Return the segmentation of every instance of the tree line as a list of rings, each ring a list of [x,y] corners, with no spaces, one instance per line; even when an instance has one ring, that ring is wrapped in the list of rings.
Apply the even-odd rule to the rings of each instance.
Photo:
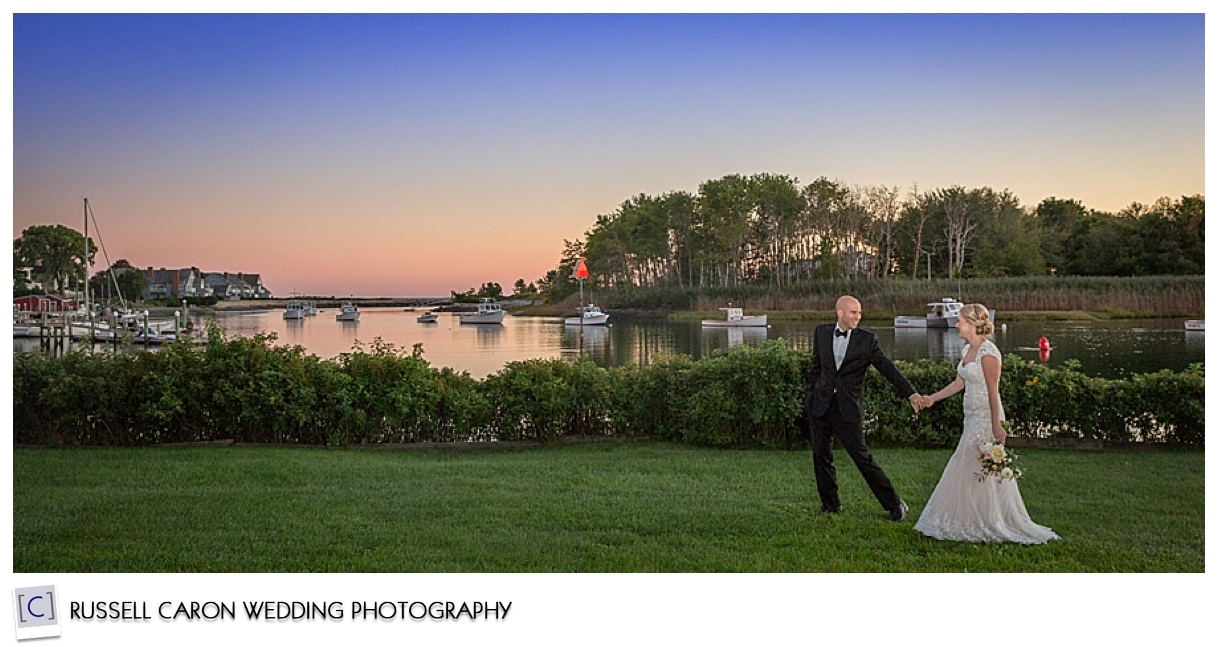
[[[1028,276],[1132,276],[1202,274],[1204,270],[1204,196],[1161,198],[1150,205],[1135,203],[1114,214],[1091,209],[1077,200],[1049,197],[1033,208],[1025,208],[1009,190],[955,187],[903,194],[898,187],[849,185],[822,177],[804,186],[791,176],[764,173],[748,176],[736,174],[703,182],[696,193],[674,191],[658,196],[639,194],[624,201],[613,213],[599,215],[582,240],[566,241],[557,267],[538,280],[537,289],[552,300],[564,298],[577,289],[570,277],[579,257],[585,257],[596,286],[609,289],[639,287],[712,288],[743,286],[787,287],[818,281],[905,277],[914,279]]]

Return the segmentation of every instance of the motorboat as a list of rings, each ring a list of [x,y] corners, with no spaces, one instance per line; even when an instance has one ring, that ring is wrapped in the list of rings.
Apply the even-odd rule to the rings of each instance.
[[[500,304],[488,298],[483,298],[477,306],[476,312],[472,313],[464,313],[459,315],[459,322],[463,324],[498,324],[502,322],[505,314]]]
[[[928,313],[924,316],[899,316],[894,319],[894,327],[899,328],[951,328],[956,325],[959,313],[964,304],[960,301],[950,297],[945,297],[939,301],[927,303]],[[994,315],[991,310],[991,320]]]
[[[1184,323],[1185,331],[1205,331],[1205,320],[1186,320]]]
[[[291,300],[288,304],[283,314],[283,319],[288,320],[302,320],[309,315],[308,306],[304,301],[295,300]]]
[[[420,315],[415,319],[419,323],[436,323],[438,318],[436,314],[430,311],[426,311]]]
[[[928,313],[924,316],[899,316],[894,319],[894,327],[899,328],[954,328],[959,318],[959,313],[964,303],[949,297],[944,297],[940,301],[927,303]],[[989,309],[989,319],[992,324],[995,320],[996,310]]]
[[[340,311],[336,316],[336,321],[349,322],[353,322],[358,321],[360,314],[358,307],[350,301],[343,301],[340,307]]]
[[[726,313],[726,319],[706,320],[701,320],[702,327],[765,327],[767,324],[767,319],[768,315],[744,315],[742,308],[732,307],[729,302],[729,306],[724,308],[718,308]]]
[[[14,325],[13,330],[13,337],[38,337],[42,334],[42,330],[41,326],[33,325]]]
[[[599,307],[593,304],[589,305],[581,309],[582,311],[579,316],[564,318],[564,325],[607,325],[609,314],[603,313]]]

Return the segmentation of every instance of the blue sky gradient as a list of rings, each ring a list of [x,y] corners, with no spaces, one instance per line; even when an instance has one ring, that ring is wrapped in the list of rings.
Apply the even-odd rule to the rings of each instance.
[[[633,195],[697,190],[699,183],[729,174],[782,173],[806,183],[823,176],[851,184],[930,190],[954,185],[1010,189],[1029,208],[1047,197],[1071,198],[1105,211],[1204,192],[1204,14],[1108,14],[424,15],[141,15],[15,14],[13,25],[14,238],[28,225],[60,222],[78,227],[81,197],[90,198],[111,255],[143,265],[261,272],[274,291],[369,295],[445,294],[490,282],[534,281],[557,263],[562,246]]]

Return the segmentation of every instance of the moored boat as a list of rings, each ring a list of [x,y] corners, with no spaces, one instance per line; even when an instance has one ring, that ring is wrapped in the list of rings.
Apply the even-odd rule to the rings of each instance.
[[[898,316],[894,318],[894,327],[899,328],[951,328],[955,326],[958,320],[959,312],[965,303],[950,297],[945,297],[939,301],[927,303],[928,311],[925,316]],[[995,316],[995,310],[989,309],[989,315],[992,324]]]
[[[582,311],[579,316],[564,318],[564,325],[606,325],[609,315],[601,311],[599,307],[593,304],[589,305],[581,309]]]
[[[308,316],[308,307],[306,303],[302,301],[293,299],[288,304],[283,314],[283,319],[288,320],[302,320]]]
[[[1205,331],[1205,320],[1185,320],[1184,326],[1186,331]]]
[[[727,307],[718,309],[726,312],[726,318],[717,320],[702,320],[701,324],[705,327],[766,327],[768,315],[744,315],[742,308],[732,307],[730,303]]]
[[[336,316],[336,321],[351,322],[358,321],[360,314],[358,307],[350,301],[345,301],[341,303],[340,311]]]
[[[463,324],[497,324],[501,323],[504,317],[505,313],[502,309],[501,305],[488,298],[483,298],[477,307],[477,311],[473,313],[464,313],[459,315],[459,322]]]
[[[438,318],[436,314],[430,311],[425,311],[424,313],[419,315],[416,319],[418,323],[436,323]]]

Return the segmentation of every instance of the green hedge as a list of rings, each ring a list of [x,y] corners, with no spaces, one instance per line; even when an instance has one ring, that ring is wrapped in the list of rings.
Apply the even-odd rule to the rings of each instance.
[[[531,360],[511,363],[483,380],[426,363],[419,345],[407,352],[379,340],[329,361],[305,353],[301,347],[276,345],[274,335],[227,339],[213,327],[206,345],[170,344],[155,352],[48,355],[20,353],[14,360],[14,443],[21,445],[136,445],[223,440],[239,442],[344,446],[368,444],[469,441],[548,441],[571,436],[650,437],[718,447],[805,447],[809,429],[803,410],[808,351],[787,348],[782,339],[716,353],[697,362],[683,356],[665,357],[647,366],[598,367],[589,360]],[[1058,370],[1010,356],[1005,361],[1001,393],[1016,436],[1204,445],[1204,368],[1200,363],[1181,373],[1166,371],[1114,380],[1084,376],[1073,362]],[[962,425],[960,395],[916,415],[876,371],[868,371],[865,428],[872,444],[929,447],[954,447]],[[898,362],[918,390],[930,394],[955,378],[955,368],[947,362]]]

